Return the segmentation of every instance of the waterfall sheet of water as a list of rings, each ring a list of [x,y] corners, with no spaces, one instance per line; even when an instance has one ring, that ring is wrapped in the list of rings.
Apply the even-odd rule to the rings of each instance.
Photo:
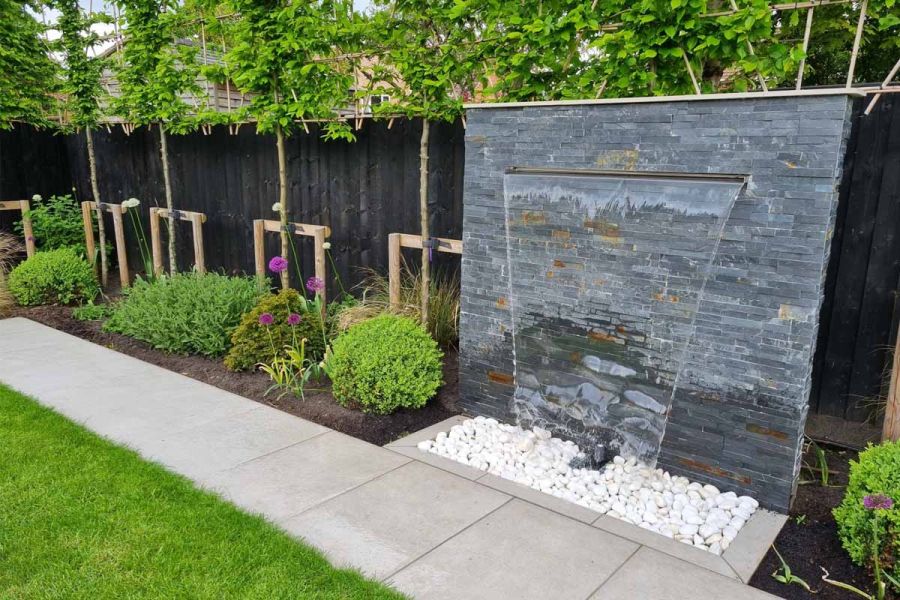
[[[744,181],[584,174],[509,173],[504,176],[509,291],[515,371],[515,391],[510,406],[518,424],[525,427],[541,426],[576,441],[586,452],[598,448],[655,465],[676,386],[695,329],[698,310],[726,223]]]

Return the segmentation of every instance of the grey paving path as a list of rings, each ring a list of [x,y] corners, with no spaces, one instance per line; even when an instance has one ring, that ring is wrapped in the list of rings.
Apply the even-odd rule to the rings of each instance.
[[[730,598],[736,600],[773,598],[742,584],[753,559],[719,559],[698,550],[667,546],[664,539],[558,500],[417,451],[414,445],[427,431],[383,449],[197,381],[23,319],[0,320],[0,380],[115,442],[128,446],[248,510],[258,513],[324,551],[335,564],[355,567],[372,577],[381,579],[416,598],[504,599],[509,598],[600,599],[641,598],[663,600]],[[770,530],[760,521],[757,534],[747,536],[748,556],[757,551]]]

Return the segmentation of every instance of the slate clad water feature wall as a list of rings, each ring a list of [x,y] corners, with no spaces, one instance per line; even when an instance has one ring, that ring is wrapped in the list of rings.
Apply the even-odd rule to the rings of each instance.
[[[485,106],[469,109],[466,137],[460,373],[461,406],[469,412],[527,424],[539,422],[582,444],[591,437],[618,450],[657,457],[659,467],[754,496],[770,508],[786,510],[795,486],[810,384],[811,367],[846,140],[849,134],[852,97],[830,91],[819,95],[785,95],[641,102]],[[701,181],[691,175],[727,174],[742,178],[739,194],[725,210],[720,203],[702,219],[680,223],[655,211],[625,210],[625,221],[582,209],[586,197],[603,197],[603,185],[636,186],[641,172],[679,174],[686,186]],[[665,407],[643,426],[660,429],[640,451],[629,445],[622,419],[585,420],[586,411],[611,414],[599,391],[613,389],[622,408],[624,392],[597,379],[614,363],[640,374],[636,390]],[[661,206],[678,200],[678,191],[665,186],[619,194],[617,202],[659,194]],[[655,406],[634,393],[628,399],[636,406]],[[610,361],[611,349],[621,349],[623,361]],[[555,200],[537,190],[557,189]],[[699,247],[684,246],[693,238]]]

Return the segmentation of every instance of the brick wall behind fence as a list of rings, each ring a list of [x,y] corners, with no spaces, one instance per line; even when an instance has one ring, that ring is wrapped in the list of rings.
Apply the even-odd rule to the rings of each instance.
[[[515,383],[503,176],[512,167],[736,174],[748,176],[748,182],[733,206],[696,313],[697,326],[691,338],[668,419],[659,457],[659,466],[695,479],[756,496],[767,507],[786,511],[796,483],[811,377],[811,368],[846,141],[849,134],[852,98],[842,95],[824,95],[647,103],[477,108],[468,111],[464,197],[464,254],[462,266],[461,368],[461,405],[469,412],[511,420]],[[550,295],[562,295],[560,283],[549,277],[538,285]],[[601,242],[579,249],[579,256],[603,251]],[[535,252],[535,267],[547,257],[546,249]]]

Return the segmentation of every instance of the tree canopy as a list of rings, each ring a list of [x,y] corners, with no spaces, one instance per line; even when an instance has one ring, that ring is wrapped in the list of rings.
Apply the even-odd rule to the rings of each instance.
[[[35,17],[35,13],[41,9],[36,0],[0,0],[0,129],[8,129],[16,122],[23,122],[39,127],[49,126],[52,118],[57,112],[57,105],[54,93],[59,86],[58,65],[50,57],[46,43],[43,37],[44,27]]]

